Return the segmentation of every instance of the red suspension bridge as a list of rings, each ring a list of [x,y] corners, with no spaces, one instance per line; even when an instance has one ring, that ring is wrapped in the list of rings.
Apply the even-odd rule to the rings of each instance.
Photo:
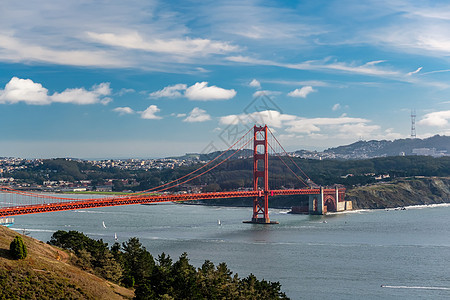
[[[266,224],[277,223],[270,220],[268,207],[269,197],[284,195],[309,195],[309,206],[306,212],[313,214],[323,214],[329,211],[335,211],[344,210],[347,204],[344,200],[345,194],[345,188],[327,188],[316,186],[287,153],[267,126],[255,126],[224,152],[199,168],[179,178],[142,192],[118,196],[87,199],[79,199],[63,197],[14,189],[7,187],[0,187],[0,217],[38,213],[123,205],[186,201],[230,198],[249,197],[253,198],[253,212],[252,219],[248,223]],[[184,185],[208,173],[233,157],[252,143],[253,141],[253,189],[246,191],[234,191],[178,194],[168,192],[170,189]],[[269,189],[269,152],[280,159],[287,170],[293,173],[303,188],[293,189]],[[301,176],[292,170],[294,166],[300,171]]]

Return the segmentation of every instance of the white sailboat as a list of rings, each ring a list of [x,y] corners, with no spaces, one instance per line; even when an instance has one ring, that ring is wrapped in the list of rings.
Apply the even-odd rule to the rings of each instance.
[[[102,220],[102,224],[105,229],[106,227],[104,220],[103,222]]]
[[[219,226],[220,224],[221,226],[221,222],[219,218],[217,222]]]
[[[116,242],[118,240],[117,235],[118,234],[114,233],[114,238]]]

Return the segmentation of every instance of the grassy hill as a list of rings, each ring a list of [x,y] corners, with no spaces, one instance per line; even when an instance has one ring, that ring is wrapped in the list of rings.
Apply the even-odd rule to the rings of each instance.
[[[28,255],[26,259],[17,261],[12,259],[9,254],[9,245],[14,238],[18,233],[0,225],[0,299],[130,299],[134,297],[134,292],[130,290],[107,281],[80,269],[70,263],[70,254],[58,248],[46,244],[42,242],[27,236],[22,236],[25,244],[28,250]]]

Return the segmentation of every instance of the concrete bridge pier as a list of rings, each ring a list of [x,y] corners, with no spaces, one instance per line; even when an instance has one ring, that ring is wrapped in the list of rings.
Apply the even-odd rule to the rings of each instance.
[[[323,215],[324,213],[324,198],[323,189],[321,186],[320,190],[320,194],[317,194],[309,195],[309,214]]]

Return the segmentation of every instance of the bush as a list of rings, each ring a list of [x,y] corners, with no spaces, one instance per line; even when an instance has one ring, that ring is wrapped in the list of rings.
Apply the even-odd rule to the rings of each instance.
[[[10,252],[14,259],[25,259],[27,255],[27,250],[25,245],[21,237],[20,236],[16,236],[10,245]]]

